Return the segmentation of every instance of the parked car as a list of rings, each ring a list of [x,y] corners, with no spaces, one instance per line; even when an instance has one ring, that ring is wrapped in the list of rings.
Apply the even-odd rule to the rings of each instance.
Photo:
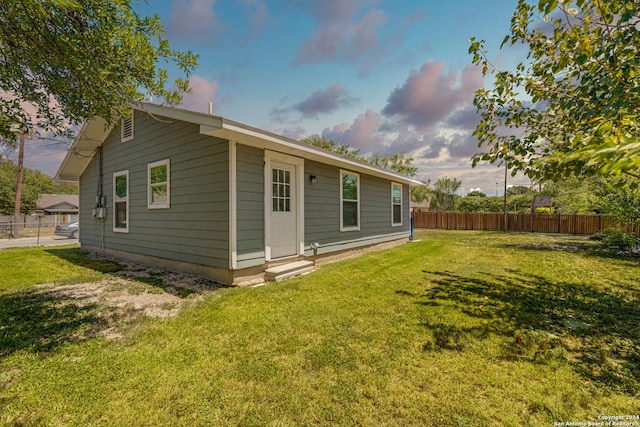
[[[55,231],[55,235],[66,236],[73,239],[77,238],[79,234],[79,222],[74,222],[65,226],[57,225]]]

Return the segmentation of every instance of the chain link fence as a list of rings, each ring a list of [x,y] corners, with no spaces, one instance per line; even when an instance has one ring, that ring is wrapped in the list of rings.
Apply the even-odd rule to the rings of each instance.
[[[58,226],[62,227],[73,222],[78,221],[78,215],[64,214],[66,215],[46,215],[42,216],[36,215],[4,216],[0,216],[0,239],[8,239],[24,237],[35,237],[39,235],[43,236],[55,234],[55,230]]]

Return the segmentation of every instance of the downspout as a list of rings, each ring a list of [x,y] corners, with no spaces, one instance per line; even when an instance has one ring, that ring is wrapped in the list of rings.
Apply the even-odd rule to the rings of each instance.
[[[101,222],[101,249],[104,250],[105,246],[105,228],[106,206],[106,199],[103,193],[103,148],[101,145],[97,150],[99,157],[99,166],[98,187],[96,197],[96,204],[95,208],[93,212],[95,218]]]

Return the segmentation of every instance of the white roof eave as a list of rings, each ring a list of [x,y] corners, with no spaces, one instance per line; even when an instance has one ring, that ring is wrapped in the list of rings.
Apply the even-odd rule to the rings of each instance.
[[[188,122],[200,125],[200,134],[217,137],[264,149],[268,149],[319,162],[379,177],[414,186],[424,185],[424,182],[356,160],[346,158],[336,153],[318,148],[308,144],[217,116],[149,103],[145,103],[132,106],[148,114]],[[96,118],[85,123],[62,163],[56,175],[56,180],[77,182],[91,160],[97,149],[101,145],[112,130],[114,125],[107,126],[106,121],[100,118]]]
[[[209,132],[205,134],[229,140],[234,140],[239,143],[264,149],[268,149],[343,168],[391,180],[413,186],[425,185],[424,182],[359,161],[347,158],[338,154],[315,147],[311,145],[254,128],[224,118],[222,129]]]
[[[78,182],[80,176],[84,171],[95,154],[96,149],[101,146],[106,136],[110,133],[114,126],[113,124],[107,125],[106,121],[100,118],[96,118],[89,121],[84,124],[66,155],[55,176],[56,180],[64,182]]]

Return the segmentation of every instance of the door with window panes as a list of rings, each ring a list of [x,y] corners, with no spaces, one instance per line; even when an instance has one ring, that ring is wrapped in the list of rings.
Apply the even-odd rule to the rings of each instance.
[[[295,178],[296,169],[295,165],[278,162],[272,162],[270,175],[271,185],[270,222],[270,234],[271,258],[277,258],[289,256],[296,254],[297,229],[296,196]]]

